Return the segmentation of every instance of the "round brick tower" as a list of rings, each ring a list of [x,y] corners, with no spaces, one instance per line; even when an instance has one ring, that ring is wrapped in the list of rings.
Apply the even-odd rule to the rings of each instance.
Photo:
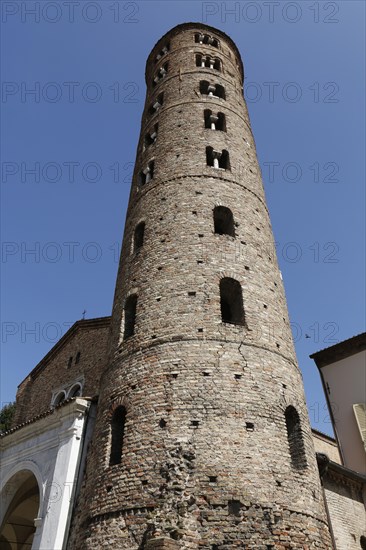
[[[224,32],[196,22],[176,26],[158,41],[147,60],[146,75],[147,90],[113,308],[109,365],[102,382],[96,427],[71,538],[71,548],[168,549],[331,549],[300,371],[297,366],[280,272],[277,264],[271,226],[246,105],[243,96],[243,67],[238,49]]]

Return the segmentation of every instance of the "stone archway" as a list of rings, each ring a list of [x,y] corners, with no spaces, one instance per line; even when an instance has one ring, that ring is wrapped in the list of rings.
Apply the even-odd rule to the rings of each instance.
[[[40,500],[40,493],[38,483],[36,478],[32,472],[28,470],[22,470],[14,475],[6,484],[3,490],[4,495],[8,494],[12,496],[5,514],[0,530],[0,547],[4,550],[30,550],[32,547],[33,539],[36,528],[34,522],[38,515]]]

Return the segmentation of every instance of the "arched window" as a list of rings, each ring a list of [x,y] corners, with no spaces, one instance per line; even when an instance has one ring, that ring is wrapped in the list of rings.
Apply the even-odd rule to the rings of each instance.
[[[226,121],[225,116],[224,114],[220,112],[216,114],[212,113],[212,111],[208,109],[207,108],[204,112],[204,114],[205,128],[220,131],[226,131]]]
[[[296,469],[301,469],[305,468],[307,464],[304,445],[302,434],[299,414],[295,408],[290,405],[285,409],[285,417],[287,432],[287,436],[292,466]]]
[[[212,62],[213,60],[213,68],[216,70],[221,71],[221,62],[220,60],[216,58],[217,59],[211,60],[210,61],[210,68],[212,68]]]
[[[207,81],[200,81],[200,94],[203,95],[207,95],[210,97],[217,98],[226,99],[225,88],[222,86],[218,84],[211,84]]]
[[[366,550],[366,536],[361,536],[360,539],[360,546],[362,550]]]
[[[156,98],[153,102],[149,109],[149,113],[152,115],[156,113],[160,109],[163,104],[164,100],[164,92],[161,92]]]
[[[156,142],[158,131],[158,123],[156,123],[150,131],[145,135],[144,144],[144,149],[145,149]]]
[[[70,390],[68,396],[70,398],[72,398],[81,396],[82,390],[81,385],[78,383],[77,382]]]
[[[120,406],[115,409],[111,421],[111,438],[110,459],[109,464],[110,466],[122,463],[121,462],[122,457],[123,441],[125,432],[126,414],[126,410],[124,406]]]
[[[230,166],[229,155],[228,151],[224,150],[220,151],[216,151],[211,147],[206,147],[206,161],[208,166],[211,166],[217,169],[230,170]]]
[[[197,67],[213,69],[219,71],[221,71],[221,63],[220,59],[216,58],[212,58],[209,56],[204,55],[200,54],[196,54],[196,65]]]
[[[220,280],[220,301],[222,322],[240,325],[245,325],[245,317],[241,285],[237,280],[226,277]]]
[[[218,40],[209,35],[201,33],[196,33],[195,36],[195,42],[201,44],[207,44],[217,48],[219,47],[219,43]]]
[[[167,54],[170,49],[170,42],[169,42],[165,44],[165,45],[162,49],[157,55],[155,59],[155,62],[158,62],[161,58],[162,57]]]
[[[222,206],[216,206],[213,211],[214,223],[214,229],[215,233],[222,235],[227,235],[235,237],[234,220],[233,215],[230,209],[226,207]]]
[[[80,359],[81,353],[79,350],[76,355],[75,362],[76,364],[80,362]]]
[[[142,248],[144,240],[145,223],[144,222],[140,222],[136,227],[134,233],[134,244],[133,248],[134,252],[135,252],[141,248]]]
[[[153,86],[154,86],[161,80],[165,77],[168,72],[168,63],[165,63],[158,71],[153,80]]]
[[[154,161],[150,161],[146,167],[146,168],[141,171],[140,174],[140,179],[139,181],[140,185],[144,185],[148,183],[153,179],[154,175]]]
[[[56,395],[54,399],[53,406],[55,407],[62,403],[65,400],[66,396],[65,392],[63,391],[62,391]]]
[[[134,294],[129,296],[126,300],[124,310],[124,339],[134,335],[135,327],[136,316],[137,300],[137,296],[138,295]]]

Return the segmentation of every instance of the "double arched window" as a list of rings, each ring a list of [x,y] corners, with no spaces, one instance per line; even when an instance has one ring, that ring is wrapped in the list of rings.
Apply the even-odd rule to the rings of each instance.
[[[213,84],[207,81],[200,81],[200,94],[203,95],[207,95],[209,99],[210,97],[215,98],[219,98],[225,100],[226,98],[225,88],[222,85],[218,84]]]
[[[211,110],[207,109],[205,110],[204,111],[204,118],[205,128],[213,130],[222,131],[226,132],[226,119],[224,114],[220,112],[214,114]]]

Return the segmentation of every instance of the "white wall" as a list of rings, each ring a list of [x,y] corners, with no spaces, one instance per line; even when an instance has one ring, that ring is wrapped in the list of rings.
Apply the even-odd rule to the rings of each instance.
[[[67,532],[68,520],[71,512],[82,448],[84,428],[89,408],[89,401],[78,398],[56,409],[52,413],[22,427],[14,432],[0,438],[0,526],[4,517],[11,498],[9,491],[9,486],[14,475],[18,472],[25,470],[31,470],[39,483],[41,502],[37,520],[34,524],[37,526],[31,550],[62,550]]]
[[[327,396],[332,408],[335,426],[334,427],[339,443],[345,466],[358,472],[366,473],[366,455],[364,447],[353,410],[353,404],[365,402],[366,396],[366,350],[320,368],[325,385]]]

